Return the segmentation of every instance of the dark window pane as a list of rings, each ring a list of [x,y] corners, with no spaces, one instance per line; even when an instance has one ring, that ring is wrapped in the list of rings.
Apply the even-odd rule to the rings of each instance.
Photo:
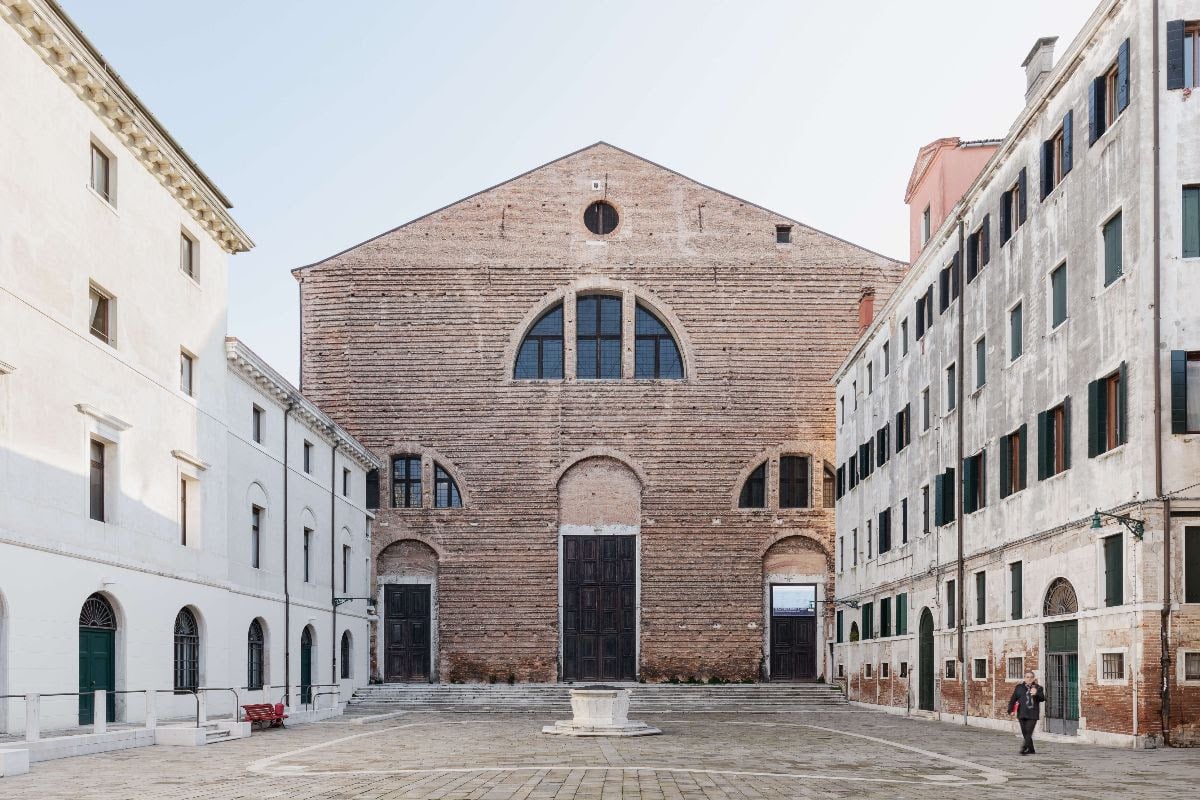
[[[659,339],[659,377],[675,379],[683,377],[682,363],[679,351],[673,339]]]
[[[563,332],[563,318],[562,307],[559,306],[554,309],[546,313],[535,325],[530,333],[536,336],[550,336],[554,335],[561,336]]]
[[[600,377],[607,379],[617,379],[621,377],[621,343],[619,339],[615,340],[605,339],[601,341],[601,354]]]
[[[659,340],[655,337],[648,337],[644,338],[637,338],[635,344],[635,378],[656,378],[656,344]]]
[[[544,379],[561,379],[563,375],[563,343],[561,337],[556,339],[543,339],[540,362],[541,372],[540,377]]]
[[[102,443],[92,440],[90,447],[89,514],[91,519],[99,521],[105,521],[104,487],[105,483],[105,449]]]
[[[1064,264],[1056,269],[1051,275],[1052,291],[1052,327],[1056,327],[1066,320],[1067,314],[1067,284],[1066,265]]]
[[[538,379],[538,358],[539,344],[536,340],[526,339],[520,349],[514,374],[517,379]]]
[[[577,351],[577,378],[588,379],[598,378],[596,347],[594,341],[581,340],[578,344]]]
[[[666,329],[658,319],[644,308],[639,305],[636,310],[635,325],[635,334],[664,335],[668,333]]]
[[[780,460],[779,489],[779,504],[781,508],[799,508],[808,506],[808,458],[796,456],[782,456]]]
[[[597,333],[598,297],[594,296],[579,297],[577,304],[577,336],[593,336]]]
[[[765,508],[765,491],[766,463],[762,463],[752,471],[743,485],[739,500],[739,506],[745,508]]]

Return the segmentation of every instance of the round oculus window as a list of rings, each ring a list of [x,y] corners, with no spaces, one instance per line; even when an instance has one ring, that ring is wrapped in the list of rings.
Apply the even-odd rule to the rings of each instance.
[[[584,214],[584,222],[589,231],[597,235],[606,235],[612,233],[617,226],[619,219],[616,209],[609,203],[602,201],[597,201],[588,206]]]

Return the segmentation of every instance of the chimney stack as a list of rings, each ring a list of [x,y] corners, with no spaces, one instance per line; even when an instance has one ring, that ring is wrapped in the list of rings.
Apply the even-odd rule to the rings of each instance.
[[[874,302],[875,292],[874,288],[868,287],[862,289],[859,301],[858,314],[858,335],[861,335],[872,324],[874,317]]]
[[[1054,47],[1057,41],[1057,37],[1043,37],[1038,39],[1022,64],[1026,71],[1027,87],[1025,96],[1027,104],[1033,94],[1040,86],[1044,78],[1052,70],[1054,62]]]

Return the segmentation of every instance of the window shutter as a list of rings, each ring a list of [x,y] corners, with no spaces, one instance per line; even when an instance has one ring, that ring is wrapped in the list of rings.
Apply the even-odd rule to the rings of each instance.
[[[1130,84],[1130,40],[1126,39],[1121,43],[1118,53],[1117,98],[1117,114],[1122,112],[1129,106]]]
[[[978,488],[978,495],[977,508],[982,508],[986,506],[987,502],[987,473],[986,466],[987,462],[986,449],[981,449],[978,458],[978,472],[977,476]]]
[[[1191,186],[1183,188],[1182,201],[1183,231],[1182,257],[1187,258],[1200,256],[1200,187]]]
[[[905,438],[906,444],[911,442],[911,429],[912,425],[911,421],[912,417],[911,404],[906,404],[905,409]]]
[[[1187,412],[1186,351],[1171,351],[1171,429],[1173,434],[1187,433]]]
[[[1126,362],[1122,362],[1119,369],[1117,425],[1117,441],[1112,445],[1124,444],[1127,440],[1127,390],[1128,382]]]
[[[939,526],[945,523],[943,516],[944,501],[943,497],[944,493],[944,474],[939,474],[934,477],[935,487],[935,524]]]
[[[1027,425],[1022,424],[1019,429],[1020,445],[1021,449],[1018,455],[1019,477],[1019,486],[1023,487],[1027,486],[1027,454],[1028,444]]]
[[[1003,192],[999,220],[1001,243],[1002,245],[1008,241],[1011,237],[1011,221],[1010,217],[1011,191]]]
[[[975,469],[976,465],[974,458],[969,457],[963,460],[963,507],[964,513],[971,513],[975,511],[976,471]]]
[[[1063,142],[1062,165],[1061,170],[1063,177],[1072,170],[1073,118],[1073,110],[1068,110],[1063,119]]]
[[[1093,381],[1088,384],[1088,457],[1094,457],[1103,451],[1100,445],[1100,439],[1102,435],[1102,427],[1105,423],[1104,415],[1101,409],[1103,389],[1100,381]]]
[[[981,231],[982,241],[982,262],[980,266],[986,266],[990,260],[990,214],[984,214],[983,223]]]
[[[905,447],[903,421],[903,411],[899,411],[895,417],[896,439],[896,452],[898,453]]]
[[[1038,417],[1038,480],[1044,480],[1048,477],[1049,471],[1049,465],[1048,454],[1050,450],[1048,423],[1048,412],[1039,412]]]
[[[1012,483],[1011,466],[1012,442],[1010,436],[1003,436],[1000,440],[1000,478],[1001,482],[1000,491],[1000,495],[1002,499],[1008,496],[1011,492],[1010,488]]]
[[[1053,188],[1053,141],[1046,141],[1042,143],[1041,154],[1041,199],[1044,200]]]
[[[955,508],[955,472],[954,468],[948,468],[946,473],[944,500],[946,504],[944,511],[944,517],[948,523],[954,520],[956,515]]]
[[[970,283],[977,275],[979,266],[979,262],[977,257],[980,234],[976,233],[972,233],[967,238],[967,282]]]
[[[1185,20],[1173,20],[1167,22],[1166,27],[1167,51],[1166,55],[1167,73],[1167,90],[1184,88],[1184,74],[1185,70],[1184,55],[1184,36]]]
[[[1119,534],[1104,539],[1105,574],[1105,585],[1106,589],[1105,604],[1109,607],[1121,605],[1123,601],[1123,535]]]
[[[952,260],[951,271],[952,299],[957,299],[960,293],[961,277],[961,262],[960,253],[956,252]]]
[[[1063,403],[1064,410],[1063,417],[1064,422],[1063,427],[1063,436],[1064,470],[1071,468],[1071,401],[1068,396]]]
[[[1018,218],[1019,224],[1025,224],[1027,217],[1027,201],[1028,197],[1027,178],[1027,168],[1022,167],[1018,175],[1018,185],[1019,197]]]
[[[1089,85],[1088,91],[1089,125],[1089,146],[1094,145],[1102,133],[1103,107],[1104,90],[1103,77],[1094,79]]]

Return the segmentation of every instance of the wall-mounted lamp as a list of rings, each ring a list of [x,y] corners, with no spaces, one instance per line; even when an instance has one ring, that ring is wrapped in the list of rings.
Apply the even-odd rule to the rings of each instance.
[[[1103,527],[1102,516],[1119,521],[1129,530],[1136,540],[1141,541],[1144,536],[1144,522],[1124,515],[1118,515],[1102,512],[1097,509],[1093,513],[1091,529],[1099,529]]]
[[[847,600],[835,599],[834,602],[835,606],[842,605],[854,610],[858,609],[860,605],[859,601],[855,600]]]

